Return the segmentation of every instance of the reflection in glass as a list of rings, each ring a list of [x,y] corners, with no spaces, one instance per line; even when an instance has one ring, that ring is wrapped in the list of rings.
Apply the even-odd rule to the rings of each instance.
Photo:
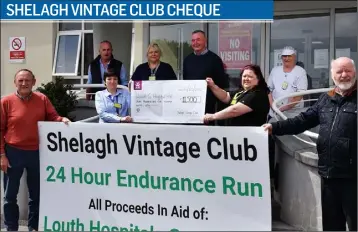
[[[277,65],[282,65],[280,51],[286,46],[293,46],[297,52],[297,61],[303,66],[307,73],[308,83],[308,89],[324,88],[329,86],[329,62],[330,64],[329,55],[329,15],[303,15],[292,17],[282,17],[274,20],[273,24],[271,25],[270,56],[270,70]]]
[[[184,58],[192,52],[191,43],[191,33],[196,30],[202,29],[202,23],[179,23],[163,24],[157,23],[159,24],[150,24],[150,41],[158,44],[162,51],[162,55],[161,60],[171,65],[176,73],[179,79],[181,78],[182,66]]]
[[[344,56],[352,58],[356,64],[358,63],[357,44],[357,31],[358,19],[356,9],[354,9],[347,12],[347,10],[342,12],[338,11],[336,15],[335,22],[335,56],[336,58]]]
[[[77,54],[78,49],[78,44],[80,37],[79,35],[61,35],[59,37],[57,54],[55,72],[58,73],[74,73],[76,72]]]
[[[260,53],[261,23],[220,23],[220,29],[219,27],[219,23],[209,23],[209,38],[208,45],[209,49],[220,56],[226,66],[230,79],[230,89],[236,89],[238,85],[238,78],[241,71],[240,69],[247,64],[260,64]]]
[[[80,52],[79,65],[80,69],[79,67],[77,74],[78,76],[82,76],[81,71],[82,69],[83,71],[83,75],[88,75],[88,68],[90,64],[94,58],[93,43],[93,33],[85,33],[84,36],[84,51],[85,51],[83,55],[84,57],[84,66],[82,66],[82,41],[81,44]]]

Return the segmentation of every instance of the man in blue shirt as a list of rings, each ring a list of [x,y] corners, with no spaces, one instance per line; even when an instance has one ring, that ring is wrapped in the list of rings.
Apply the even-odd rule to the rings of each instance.
[[[122,62],[118,60],[114,59],[112,46],[111,42],[107,41],[102,41],[100,44],[99,55],[93,60],[89,66],[88,73],[88,79],[87,84],[104,84],[103,80],[104,74],[108,69],[112,69],[116,75],[120,78],[119,81],[119,85],[128,86],[128,80],[126,76],[126,71],[124,66]],[[94,94],[98,91],[103,90],[103,88],[88,88],[86,92],[87,92],[87,100],[94,100]]]

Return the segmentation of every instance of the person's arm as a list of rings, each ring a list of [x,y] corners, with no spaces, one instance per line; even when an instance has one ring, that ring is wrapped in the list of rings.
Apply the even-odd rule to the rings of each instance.
[[[302,71],[302,72],[294,83],[295,92],[297,92],[306,91],[308,87],[307,75],[305,70]],[[295,107],[303,98],[303,96],[296,96],[298,97],[293,97],[289,98],[287,105],[284,106],[279,109],[282,111],[284,111],[289,110]]]
[[[319,125],[319,105],[323,98],[323,94],[322,94],[318,101],[311,107],[306,111],[301,113],[297,116],[286,120],[275,122],[272,123],[272,134],[277,135],[290,135],[299,134],[305,131],[315,127]]]
[[[126,100],[128,105],[127,116],[131,116],[131,97],[130,92],[127,92],[126,96]]]
[[[92,84],[92,80],[91,69],[91,65],[89,65],[88,70],[88,75],[87,84]]]
[[[229,74],[228,76],[225,70],[224,65],[224,64],[220,57],[218,56],[217,55],[214,63],[215,77],[212,77],[215,82],[220,88],[225,89],[229,87]]]
[[[188,76],[186,75],[188,75],[187,70],[187,57],[186,57],[183,62],[183,71],[182,69],[183,80],[187,80]]]
[[[123,64],[122,65],[120,72],[120,77],[121,85],[126,86],[128,86],[128,80],[126,76],[126,70]]]
[[[88,75],[87,84],[92,84],[92,80],[91,69],[91,65],[89,65],[88,70]],[[86,99],[89,100],[91,99],[91,95],[89,94],[91,89],[92,88],[86,88]]]
[[[61,122],[63,119],[63,117],[59,116],[59,115],[54,107],[50,101],[48,97],[44,96],[45,105],[46,115],[46,121],[52,121]]]
[[[136,81],[139,80],[139,69],[140,65],[138,65],[132,75],[131,79],[132,81]]]
[[[261,91],[249,92],[243,95],[237,103],[228,107],[225,109],[219,112],[214,114],[214,118],[217,120],[232,118],[234,118],[248,113],[254,111],[258,111],[263,103],[267,100],[268,96],[267,95],[267,91]]]
[[[167,80],[178,80],[178,79],[171,65],[169,63],[167,64],[167,68],[166,70],[168,71],[167,76],[168,74]]]
[[[273,99],[272,93],[274,89],[273,76],[273,72],[272,70],[269,76],[267,84],[270,92],[268,95],[269,99],[270,107],[272,107]]]
[[[228,104],[229,103],[231,98],[229,92],[227,92],[223,89],[218,86],[219,85],[214,84],[213,86],[209,86],[209,87],[212,92],[216,97],[218,99],[222,102],[226,104]]]
[[[268,95],[270,107],[272,107],[273,100],[272,93],[271,91]]]
[[[253,111],[251,108],[239,102],[234,105],[232,105],[218,112],[213,115],[213,120],[222,120],[232,118],[234,118],[250,112]]]
[[[100,91],[96,93],[95,98],[95,104],[96,110],[99,116],[104,122],[111,123],[117,123],[121,122],[121,117],[115,114],[109,113],[106,112],[104,103],[102,98],[101,97],[101,91]]]
[[[6,103],[4,99],[2,97],[1,102],[1,114],[0,138],[0,155],[4,155],[5,153],[5,136],[7,129],[7,116]]]

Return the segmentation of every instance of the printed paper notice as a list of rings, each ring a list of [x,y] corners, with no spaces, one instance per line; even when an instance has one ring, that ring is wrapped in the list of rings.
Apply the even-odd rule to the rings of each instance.
[[[172,81],[134,81],[131,86],[131,115],[134,122],[153,123],[203,123],[203,118],[205,113],[205,109],[207,85],[204,80],[193,80],[189,81],[179,80],[174,80]]]

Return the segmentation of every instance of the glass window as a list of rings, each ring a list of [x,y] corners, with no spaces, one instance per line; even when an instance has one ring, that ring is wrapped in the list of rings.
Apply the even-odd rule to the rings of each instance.
[[[78,32],[78,34],[68,34],[58,35],[57,39],[56,48],[56,55],[54,65],[54,75],[77,75],[79,57],[80,53],[79,53],[81,41],[81,36]]]
[[[336,58],[344,56],[352,58],[358,65],[357,42],[357,27],[353,25],[358,25],[357,9],[353,9],[351,10],[342,10],[336,11],[335,26],[335,56]]]
[[[275,66],[282,65],[281,56],[281,50],[286,46],[293,46],[297,52],[296,61],[306,70],[308,79],[308,89],[324,88],[329,87],[329,70],[330,60],[329,49],[330,45],[329,34],[329,14],[320,14],[318,15],[313,15],[285,16],[277,18],[274,21],[271,25],[270,54],[270,71]]]
[[[88,68],[90,64],[93,60],[94,59],[93,44],[93,33],[84,33],[84,39],[83,37],[84,43],[84,49],[85,51],[83,55],[84,59],[84,63],[82,66],[82,55],[80,57],[79,63],[80,67],[78,70],[78,76],[82,76],[81,71],[82,69],[83,71],[83,75],[88,75]],[[80,54],[82,54],[82,44],[81,45]]]
[[[94,56],[93,45],[93,24],[83,22],[60,22],[58,35],[59,45],[57,45],[56,49],[58,56],[54,58],[55,62],[54,62],[53,75],[60,75],[73,76],[75,78],[82,77],[88,75],[88,67]],[[69,51],[65,49],[71,49],[69,44],[64,44],[63,38],[66,37],[66,40],[70,40],[68,36],[74,36],[72,35],[81,36],[80,40],[79,47],[74,50]],[[75,56],[70,58],[69,60],[65,54],[70,54]],[[78,55],[78,62],[79,63],[71,63],[73,60],[77,60],[76,55]],[[58,71],[67,71],[70,70],[71,72],[62,73]],[[59,59],[59,64],[54,63]],[[78,54],[76,49],[80,49],[79,50]],[[64,56],[65,60],[61,60]],[[77,70],[74,74],[73,70]],[[76,46],[71,44],[71,47]],[[76,64],[76,67],[71,67]],[[72,40],[73,44],[76,42]],[[66,41],[66,43],[71,43]],[[81,47],[84,46],[84,49]]]
[[[168,63],[172,66],[174,70],[177,74],[178,78],[181,79],[181,74],[183,61],[186,56],[192,53],[191,42],[191,33],[196,30],[203,29],[203,23],[172,23],[168,24],[160,23],[150,23],[150,42],[157,42],[162,51],[162,55],[161,60]]]
[[[209,23],[208,38],[208,48],[220,56],[226,66],[226,70],[230,77],[230,89],[236,89],[238,85],[238,78],[243,67],[249,64],[256,64],[260,65],[261,25],[260,23],[233,23],[221,22],[219,23]]]

